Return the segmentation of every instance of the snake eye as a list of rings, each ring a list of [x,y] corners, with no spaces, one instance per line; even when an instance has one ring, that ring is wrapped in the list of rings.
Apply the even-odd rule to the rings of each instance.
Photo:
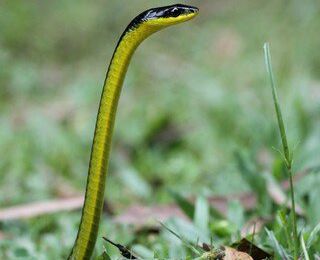
[[[170,13],[170,16],[173,17],[178,17],[181,13],[181,11],[177,8],[176,7],[172,9]]]

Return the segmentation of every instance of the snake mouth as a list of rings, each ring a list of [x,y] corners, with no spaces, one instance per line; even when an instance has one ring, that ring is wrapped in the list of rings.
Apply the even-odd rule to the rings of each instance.
[[[188,14],[193,13],[197,14],[199,11],[199,9],[197,7],[180,4],[176,4],[178,5],[174,5],[179,8],[184,9],[184,11]]]

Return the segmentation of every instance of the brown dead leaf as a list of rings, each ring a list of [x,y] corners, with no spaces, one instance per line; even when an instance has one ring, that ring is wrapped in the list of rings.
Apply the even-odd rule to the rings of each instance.
[[[177,205],[163,205],[150,207],[146,207],[141,205],[133,205],[120,215],[116,216],[113,220],[117,223],[126,224],[132,224],[138,227],[144,226],[149,224],[154,225],[154,224],[158,225],[157,221],[163,222],[172,217],[179,217],[187,220],[187,218]]]
[[[0,221],[12,220],[17,219],[25,219],[35,217],[46,214],[59,212],[60,211],[68,211],[81,208],[83,204],[84,200],[84,196],[80,196],[67,199],[60,199],[48,201],[26,204],[19,206],[15,206],[8,208],[0,210]]]
[[[238,242],[232,245],[232,247],[236,248],[239,251],[244,252],[250,255],[254,260],[258,260],[269,259],[273,256],[255,245],[250,241],[245,238],[243,238]]]
[[[242,193],[240,194],[235,194],[224,196],[219,196],[209,197],[208,200],[211,206],[212,206],[217,210],[223,215],[227,214],[228,207],[228,203],[231,201],[236,200],[240,201],[240,202],[244,208],[244,209],[249,210],[253,209],[256,205],[257,201],[255,194],[251,193]]]
[[[224,247],[224,251],[225,255],[223,259],[224,260],[253,260],[253,258],[248,254],[244,252],[238,251],[236,249],[229,247]]]

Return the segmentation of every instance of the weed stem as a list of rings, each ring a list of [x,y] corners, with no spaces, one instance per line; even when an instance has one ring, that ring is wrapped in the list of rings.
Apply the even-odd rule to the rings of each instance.
[[[270,50],[269,43],[264,43],[264,53],[266,66],[267,70],[270,80],[272,92],[273,100],[277,117],[278,124],[282,142],[283,149],[285,160],[285,162],[289,176],[290,182],[290,186],[291,208],[291,216],[293,227],[293,236],[294,244],[293,248],[294,256],[294,260],[297,260],[299,256],[299,242],[297,230],[297,226],[295,206],[294,188],[293,184],[292,167],[292,156],[290,152],[287,140],[286,133],[283,121],[281,110],[278,99],[273,72],[272,70]]]

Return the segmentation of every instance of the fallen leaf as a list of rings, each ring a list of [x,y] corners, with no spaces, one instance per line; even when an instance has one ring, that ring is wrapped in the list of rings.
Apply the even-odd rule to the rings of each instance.
[[[138,227],[149,225],[158,225],[158,221],[163,222],[172,217],[179,217],[184,219],[188,219],[179,208],[175,205],[163,205],[150,207],[146,207],[141,205],[133,205],[126,210],[120,215],[115,217],[113,220],[114,222],[124,224],[133,224]]]
[[[266,252],[260,248],[256,246],[250,241],[245,238],[244,238],[240,240],[241,241],[231,246],[236,247],[238,251],[244,252],[248,254],[255,260],[259,260],[268,259],[272,257],[272,255]]]
[[[15,206],[0,210],[0,221],[20,219],[25,219],[35,217],[46,214],[59,212],[62,211],[68,211],[81,208],[83,204],[84,200],[84,196],[75,197],[66,199],[60,199],[40,202],[21,205],[22,206]]]
[[[241,252],[233,248],[229,247],[224,247],[224,251],[225,255],[223,258],[223,260],[253,260],[253,258],[248,254],[244,252]]]
[[[282,188],[277,182],[272,179],[272,176],[268,175],[270,176],[267,176],[267,190],[269,195],[273,200],[276,204],[281,205],[286,205],[287,208],[291,209],[291,203],[287,197],[285,193],[282,189]],[[302,208],[296,203],[295,208],[296,214],[300,215],[298,216],[303,216],[304,214],[304,212]]]

